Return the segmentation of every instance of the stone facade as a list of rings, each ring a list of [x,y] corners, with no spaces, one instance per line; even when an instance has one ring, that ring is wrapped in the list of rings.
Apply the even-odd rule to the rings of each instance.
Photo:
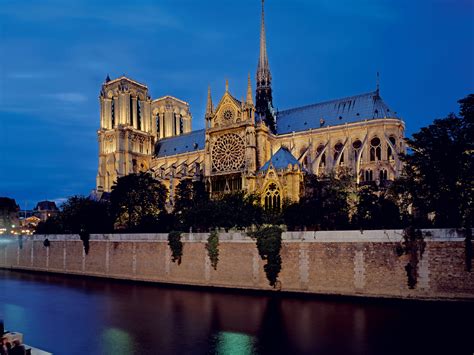
[[[232,94],[227,82],[225,93],[215,107],[209,88],[204,130],[192,131],[189,104],[176,98],[168,96],[152,101],[146,86],[124,77],[113,80],[107,79],[101,89],[101,127],[99,131],[99,171],[97,177],[97,190],[109,192],[117,178],[134,172],[147,171],[169,188],[171,203],[176,185],[183,178],[200,179],[204,181],[210,194],[215,195],[236,191],[261,194],[262,203],[269,207],[278,207],[284,199],[298,201],[301,194],[301,184],[304,174],[326,175],[341,169],[349,170],[357,181],[383,183],[397,177],[403,168],[398,155],[404,152],[404,122],[383,102],[378,88],[372,92],[278,112],[273,108],[272,81],[267,53],[264,18],[262,9],[260,52],[257,73],[255,101],[250,75],[245,99],[239,100]]]
[[[466,272],[464,238],[454,230],[432,230],[425,239],[427,246],[417,268],[418,281],[414,289],[409,289],[405,269],[409,256],[396,256],[395,247],[401,239],[402,231],[291,232],[283,234],[282,255],[282,268],[279,278],[281,291],[320,294],[398,298],[437,299],[474,299],[474,273]],[[219,233],[219,260],[216,271],[211,266],[205,247],[208,234],[183,234],[183,254],[181,266],[172,262],[166,234],[144,235],[91,235],[89,255],[85,255],[82,243],[77,235],[37,236],[19,239],[8,238],[0,239],[0,268],[19,269],[175,284],[248,289],[271,290],[264,272],[264,261],[259,257],[255,241],[240,233]],[[43,243],[46,237],[50,242],[50,247],[45,247]]]

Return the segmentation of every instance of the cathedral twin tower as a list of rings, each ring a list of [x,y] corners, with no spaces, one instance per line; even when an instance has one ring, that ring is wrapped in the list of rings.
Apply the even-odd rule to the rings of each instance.
[[[249,77],[246,101],[239,101],[229,91],[228,85],[218,105],[214,107],[209,89],[205,118],[205,129],[192,131],[189,104],[172,96],[167,96],[154,100],[150,98],[147,86],[125,77],[111,80],[108,76],[100,93],[101,113],[101,126],[98,132],[99,148],[99,166],[97,178],[97,193],[110,192],[118,177],[137,172],[149,172],[169,188],[169,203],[173,203],[175,187],[181,179],[198,179],[204,181],[211,196],[237,191],[259,194],[265,208],[280,208],[283,199],[297,201],[302,193],[301,184],[306,173],[323,175],[342,168],[349,170],[358,183],[383,183],[399,175],[402,166],[397,154],[403,151],[404,124],[381,98],[378,91],[277,112],[273,109],[272,81],[267,52],[264,13],[264,1],[262,1],[260,52],[257,71],[255,103]]]

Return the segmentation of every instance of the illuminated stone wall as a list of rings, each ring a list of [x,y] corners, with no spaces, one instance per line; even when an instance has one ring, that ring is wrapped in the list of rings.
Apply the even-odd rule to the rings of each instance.
[[[426,239],[426,250],[419,262],[417,283],[414,289],[408,289],[405,267],[408,262],[408,256],[397,256],[394,249],[402,237],[402,231],[363,231],[325,232],[295,232],[283,234],[281,285],[283,291],[325,294],[408,298],[474,298],[474,273],[465,272],[465,250],[463,237],[452,230],[432,230]],[[172,262],[166,234],[102,235],[91,235],[89,255],[85,255],[82,243],[77,235],[48,236],[50,247],[43,246],[45,236],[0,239],[0,267],[7,268],[145,281],[191,285],[270,290],[263,268],[264,264],[258,254],[255,241],[240,233],[220,233],[219,262],[216,271],[211,266],[205,247],[207,234],[183,234],[184,247],[181,266]]]

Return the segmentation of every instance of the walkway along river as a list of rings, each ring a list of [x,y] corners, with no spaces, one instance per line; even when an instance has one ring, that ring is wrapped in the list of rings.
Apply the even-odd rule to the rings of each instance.
[[[372,299],[333,298],[310,296],[303,297],[284,294],[266,294],[251,292],[215,291],[187,288],[177,288],[148,284],[99,279],[0,270],[0,317],[4,318],[7,327],[24,333],[29,342],[57,354],[299,354],[472,354],[474,350],[472,338],[474,303],[454,302],[376,301]]]

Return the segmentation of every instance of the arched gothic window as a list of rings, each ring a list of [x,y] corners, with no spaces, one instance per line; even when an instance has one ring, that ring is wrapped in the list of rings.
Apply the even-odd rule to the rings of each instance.
[[[365,171],[365,181],[373,181],[373,171],[369,169]]]
[[[354,161],[357,161],[358,155],[360,151],[362,146],[362,142],[358,139],[354,141],[352,146],[353,146],[354,157]]]
[[[115,126],[115,103],[114,99],[112,99],[111,106],[111,123],[112,127],[110,128],[114,128]]]
[[[319,157],[322,154],[319,165],[319,167],[325,167],[326,163],[326,154],[321,152],[325,151],[324,150],[325,146],[322,144],[320,144],[317,149],[317,153]]]
[[[382,160],[381,159],[381,142],[379,138],[378,137],[374,137],[371,141],[370,156],[370,161]]]
[[[343,152],[342,155],[341,152],[342,152],[344,145],[340,142],[334,146],[334,159],[335,163],[340,154],[341,156],[340,159],[339,164],[342,165],[344,164],[344,156]]]
[[[388,178],[388,174],[387,170],[383,169],[384,170],[381,170],[379,174],[380,180],[381,181],[386,181]]]
[[[264,206],[266,210],[276,210],[276,211],[280,210],[281,204],[281,195],[280,191],[278,187],[275,183],[270,183],[272,184],[269,184],[265,192],[264,197],[265,198],[264,202]]]

